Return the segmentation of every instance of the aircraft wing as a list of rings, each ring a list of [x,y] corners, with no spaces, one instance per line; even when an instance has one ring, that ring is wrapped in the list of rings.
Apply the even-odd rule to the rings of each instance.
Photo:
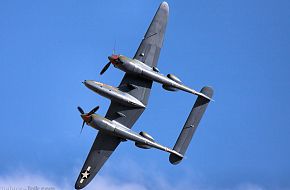
[[[165,32],[169,13],[169,7],[167,3],[163,1],[159,7],[147,31],[136,53],[135,54],[134,59],[136,59],[146,64],[151,67],[156,67],[159,56],[163,42]]]
[[[163,2],[158,9],[134,57],[152,67],[157,65],[158,60],[163,41],[168,15],[168,3]],[[122,141],[117,137],[100,132],[99,132],[95,140],[86,160],[77,180],[75,186],[76,189],[80,189],[86,186],[94,177],[120,143]],[[119,90],[126,92],[135,97],[145,105],[147,105],[152,85],[152,81],[136,76],[128,74],[125,74],[119,86]],[[122,105],[117,102],[112,101],[107,112],[105,117],[113,121],[114,120],[124,125],[129,128],[131,128],[146,108],[135,108]],[[141,55],[143,52],[144,56]]]
[[[85,187],[86,185],[90,183],[90,182],[98,172],[119,144],[120,143],[120,139],[116,137],[109,135],[106,134],[102,132],[99,132],[93,144],[85,162],[79,175],[75,185],[75,189],[81,189]]]

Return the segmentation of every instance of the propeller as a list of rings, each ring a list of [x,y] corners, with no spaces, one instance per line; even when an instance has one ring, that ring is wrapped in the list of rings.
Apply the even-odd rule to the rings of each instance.
[[[103,75],[110,66],[112,62],[114,65],[114,60],[117,59],[118,59],[118,55],[115,54],[116,42],[116,41],[115,39],[113,51],[112,54],[113,55],[108,57],[110,61],[104,66],[100,73],[100,75]]]
[[[96,112],[99,108],[99,106],[97,106],[90,111],[91,112],[85,113],[84,110],[80,107],[78,106],[77,108],[80,113],[81,113],[81,117],[83,118],[83,124],[82,122],[81,132],[80,132],[81,134],[84,127],[84,124],[87,122],[85,120],[86,116],[90,116]]]
[[[108,69],[111,64],[115,64],[113,65],[119,64],[117,63],[121,60],[119,60],[119,55],[113,54],[110,56],[108,56],[109,61],[103,68],[100,73],[101,76],[107,69]]]

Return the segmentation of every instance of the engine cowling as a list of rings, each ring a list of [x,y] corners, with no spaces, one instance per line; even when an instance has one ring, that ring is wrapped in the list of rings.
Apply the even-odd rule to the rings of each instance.
[[[151,136],[147,133],[142,131],[142,132],[139,133],[141,136],[151,141],[154,141],[153,137]],[[135,146],[136,146],[143,149],[150,149],[151,147],[151,146],[144,144],[136,142],[135,141]]]
[[[172,74],[168,74],[167,77],[172,80],[180,84],[183,82],[179,79],[179,78]]]

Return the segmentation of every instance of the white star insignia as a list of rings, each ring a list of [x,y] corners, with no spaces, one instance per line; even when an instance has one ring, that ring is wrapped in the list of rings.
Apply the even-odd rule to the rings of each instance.
[[[90,173],[86,170],[85,172],[81,173],[82,175],[82,179],[87,179],[89,177]]]

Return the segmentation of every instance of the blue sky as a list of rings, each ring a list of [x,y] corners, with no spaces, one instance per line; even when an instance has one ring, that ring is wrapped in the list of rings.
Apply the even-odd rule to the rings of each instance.
[[[132,142],[123,143],[106,164],[89,188],[128,189],[263,189],[290,189],[289,177],[290,173],[290,119],[289,114],[290,98],[290,21],[290,2],[285,0],[272,1],[244,0],[233,1],[229,0],[187,1],[169,1],[170,13],[165,39],[158,66],[162,74],[173,73],[181,78],[184,83],[196,89],[200,89],[205,85],[210,85],[215,89],[214,102],[210,104],[186,154],[186,159],[179,165],[173,166],[169,163],[167,154],[157,150],[141,150],[136,148]],[[107,61],[107,56],[112,53],[115,39],[117,53],[133,56],[158,6],[161,1],[144,0],[104,1],[54,1],[0,1],[0,53],[1,107],[0,111],[2,126],[0,136],[1,149],[0,166],[0,186],[14,185],[23,186],[41,184],[47,184],[61,189],[72,188],[96,134],[96,130],[86,127],[81,135],[79,134],[82,121],[76,108],[80,104],[86,111],[97,105],[101,107],[98,113],[105,115],[109,101],[93,93],[80,83],[85,79],[92,79],[112,85],[118,85],[124,73],[112,67],[103,76],[99,76],[99,72]],[[154,84],[148,108],[140,118],[133,129],[137,131],[145,130],[159,142],[171,147],[175,142],[196,97],[183,92],[174,93],[163,90],[159,84]]]

